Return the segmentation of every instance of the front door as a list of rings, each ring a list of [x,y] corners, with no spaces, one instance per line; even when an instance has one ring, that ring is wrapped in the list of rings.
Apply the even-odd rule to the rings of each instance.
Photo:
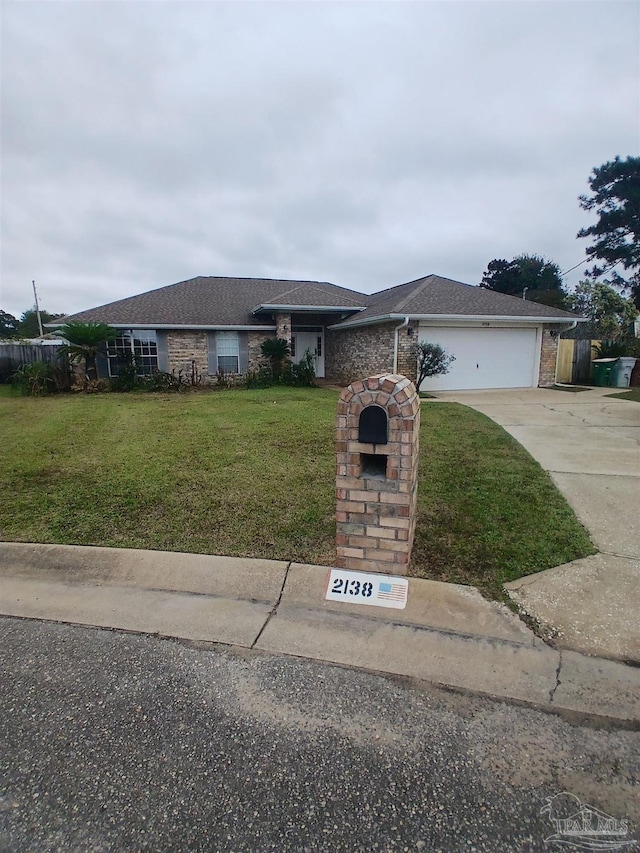
[[[291,338],[292,360],[299,363],[308,349],[314,357],[314,367],[317,378],[322,378],[325,376],[324,365],[324,336],[321,330],[311,332],[307,331],[298,331],[294,328]]]

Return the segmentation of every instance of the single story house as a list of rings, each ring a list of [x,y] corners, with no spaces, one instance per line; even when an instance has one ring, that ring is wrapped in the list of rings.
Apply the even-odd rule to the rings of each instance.
[[[344,384],[356,378],[383,372],[402,373],[415,380],[416,362],[411,346],[420,339],[440,344],[455,359],[448,374],[424,380],[423,390],[449,390],[545,386],[554,384],[559,333],[582,320],[571,313],[434,275],[429,276],[372,294],[364,294],[325,282],[216,277],[197,277],[62,318],[51,326],[71,321],[107,323],[118,330],[118,338],[108,346],[103,369],[113,376],[124,352],[134,354],[143,371],[159,370],[190,373],[192,366],[205,377],[213,379],[218,371],[241,373],[264,364],[259,346],[267,337],[287,338],[296,361],[309,349],[314,356],[317,377],[328,377]]]

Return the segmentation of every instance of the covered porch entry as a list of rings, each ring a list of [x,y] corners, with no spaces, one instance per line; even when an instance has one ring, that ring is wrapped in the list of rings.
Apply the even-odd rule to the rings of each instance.
[[[325,370],[324,325],[300,325],[292,323],[290,342],[292,361],[299,362],[308,350],[313,355],[315,375],[319,378],[325,378]]]

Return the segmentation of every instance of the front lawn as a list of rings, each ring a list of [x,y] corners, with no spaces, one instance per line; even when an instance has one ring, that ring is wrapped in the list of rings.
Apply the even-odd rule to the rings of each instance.
[[[274,389],[159,396],[148,394],[109,394],[35,398],[14,397],[4,390],[0,399],[0,540],[130,547],[284,559],[331,565],[334,558],[334,422],[338,395],[333,389]],[[424,402],[422,409],[419,509],[412,575],[476,585],[491,596],[500,597],[502,582],[592,553],[590,541],[548,476],[510,436],[484,416],[457,403]]]

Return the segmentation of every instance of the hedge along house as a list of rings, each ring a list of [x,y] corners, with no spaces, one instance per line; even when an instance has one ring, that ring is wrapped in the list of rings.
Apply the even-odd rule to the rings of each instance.
[[[420,339],[440,344],[456,359],[447,375],[426,380],[422,389],[451,390],[548,385],[554,384],[558,335],[581,319],[570,313],[434,275],[369,295],[324,282],[214,277],[197,277],[62,318],[51,326],[71,321],[107,323],[118,330],[118,338],[109,346],[101,366],[102,375],[115,375],[125,353],[135,356],[141,372],[159,370],[189,373],[193,370],[212,381],[218,372],[241,374],[264,364],[260,347],[265,338],[277,336],[289,340],[294,360],[300,360],[308,349],[313,354],[317,377],[330,377],[344,384],[374,373],[401,373],[415,380],[416,362],[411,346]]]

